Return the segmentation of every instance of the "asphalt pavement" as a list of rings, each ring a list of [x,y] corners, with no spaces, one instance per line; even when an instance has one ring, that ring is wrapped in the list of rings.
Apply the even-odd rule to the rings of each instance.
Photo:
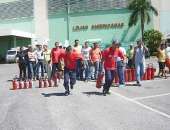
[[[0,91],[0,130],[170,130],[170,77],[167,79],[157,79],[149,81],[142,81],[142,87],[133,86],[133,83],[128,84],[126,88],[122,88],[114,87],[111,88],[111,95],[106,96],[106,97],[101,94],[102,90],[95,88],[95,82],[89,82],[87,83],[78,81],[74,89],[68,97],[64,96],[64,89],[61,81],[59,87],[55,88],[43,88],[39,89],[37,85],[32,89],[14,90],[10,90],[11,84],[11,80],[18,72],[17,65],[11,64],[4,64],[0,66],[0,84],[1,82]]]

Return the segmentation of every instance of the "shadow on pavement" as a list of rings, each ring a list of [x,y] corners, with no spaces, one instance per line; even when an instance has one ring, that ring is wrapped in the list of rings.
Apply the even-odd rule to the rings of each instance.
[[[102,96],[104,94],[101,92],[83,92],[81,93],[85,94],[89,96],[93,95]]]
[[[65,93],[50,93],[46,94],[44,93],[40,93],[45,97],[58,96],[65,96]]]
[[[126,86],[139,86],[135,83],[133,84],[126,84]]]

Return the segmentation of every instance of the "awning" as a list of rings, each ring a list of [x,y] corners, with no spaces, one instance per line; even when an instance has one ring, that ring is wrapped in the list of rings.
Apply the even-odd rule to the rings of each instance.
[[[10,29],[0,29],[0,36],[18,36],[19,37],[32,38],[30,39],[35,38],[35,34],[33,34],[31,33],[18,30]]]

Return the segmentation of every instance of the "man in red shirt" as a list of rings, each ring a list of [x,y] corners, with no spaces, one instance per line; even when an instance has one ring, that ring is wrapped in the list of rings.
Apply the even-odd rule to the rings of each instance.
[[[64,66],[64,85],[66,92],[65,90],[65,94],[67,97],[70,93],[69,88],[69,85],[72,90],[74,85],[75,85],[76,81],[76,71],[77,59],[81,59],[82,61],[82,56],[78,53],[76,52],[78,51],[74,51],[71,46],[68,46],[66,49],[66,50],[65,54],[64,54],[60,57],[64,59],[65,68]]]
[[[51,79],[55,74],[56,70],[60,69],[58,68],[59,64],[59,58],[62,53],[62,51],[59,47],[59,42],[56,42],[55,45],[55,49],[54,47],[51,51],[51,56],[52,68]]]
[[[103,51],[102,56],[102,62],[104,62],[105,76],[105,83],[103,89],[103,95],[106,96],[106,94],[109,94],[109,90],[111,86],[114,79],[116,72],[115,74],[116,70],[116,58],[119,57],[123,57],[123,53],[122,55],[121,51],[118,50],[116,45],[114,40],[112,43],[112,46]]]

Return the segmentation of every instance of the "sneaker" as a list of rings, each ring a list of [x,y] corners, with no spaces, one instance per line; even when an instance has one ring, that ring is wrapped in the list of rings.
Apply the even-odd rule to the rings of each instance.
[[[67,96],[71,93],[68,91],[67,91],[65,92],[65,96]]]
[[[106,94],[111,95],[111,92],[108,91]]]
[[[74,88],[73,85],[70,85],[70,88],[73,89]]]
[[[106,96],[107,93],[104,89],[103,92],[103,96]]]
[[[123,84],[121,84],[120,83],[119,88],[124,88],[126,86]]]
[[[139,81],[137,81],[137,86],[139,86],[140,88],[141,85]]]

